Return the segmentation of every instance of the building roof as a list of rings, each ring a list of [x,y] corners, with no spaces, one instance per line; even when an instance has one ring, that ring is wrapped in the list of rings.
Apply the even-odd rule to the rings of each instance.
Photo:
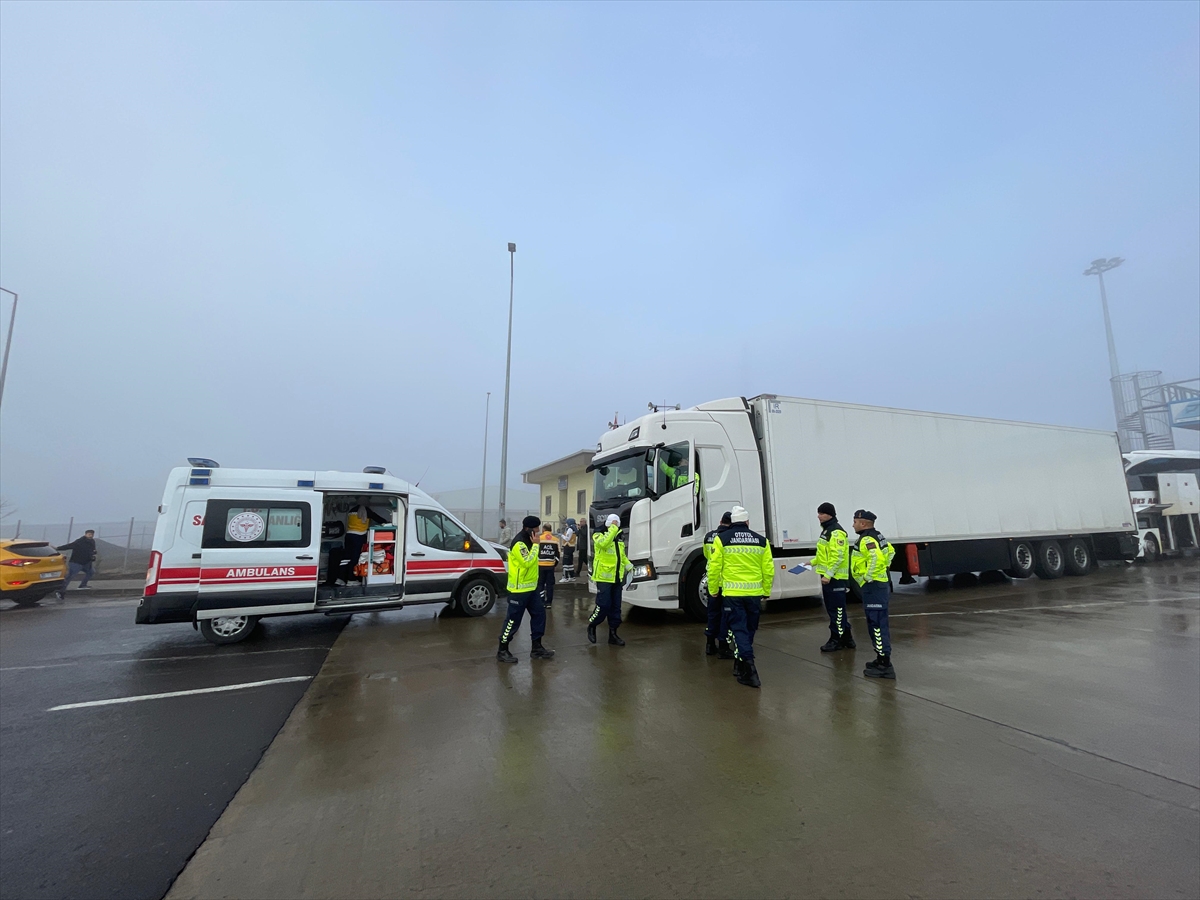
[[[595,454],[595,450],[581,450],[569,455],[522,473],[523,481],[528,484],[541,484],[556,477],[586,470]]]

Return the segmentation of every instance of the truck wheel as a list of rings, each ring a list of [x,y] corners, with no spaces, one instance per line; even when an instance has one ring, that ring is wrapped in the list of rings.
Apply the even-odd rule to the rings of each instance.
[[[237,643],[247,638],[254,630],[260,617],[254,616],[223,616],[214,618],[200,620],[200,631],[204,638],[211,643],[220,645]]]
[[[464,583],[460,589],[458,599],[458,607],[461,613],[470,617],[476,617],[484,615],[493,608],[496,598],[496,591],[491,582],[484,578],[475,578]]]
[[[1005,570],[1006,574],[1015,579],[1024,579],[1033,575],[1035,567],[1035,548],[1029,541],[1019,541],[1011,547],[1011,555],[1012,567]]]
[[[1092,555],[1086,543],[1080,539],[1073,539],[1068,541],[1064,549],[1066,557],[1064,561],[1066,574],[1074,576],[1082,576],[1088,574],[1092,567]]]
[[[683,610],[686,616],[692,621],[701,622],[707,622],[706,588],[707,578],[704,563],[696,560],[686,571],[686,575],[681,593]]]
[[[1161,550],[1158,541],[1153,533],[1147,533],[1142,543],[1143,551],[1141,559],[1144,563],[1153,563],[1157,561],[1161,554]]]
[[[1059,543],[1053,539],[1036,543],[1035,549],[1035,572],[1040,578],[1049,580],[1059,578],[1064,574],[1065,566],[1065,558]]]

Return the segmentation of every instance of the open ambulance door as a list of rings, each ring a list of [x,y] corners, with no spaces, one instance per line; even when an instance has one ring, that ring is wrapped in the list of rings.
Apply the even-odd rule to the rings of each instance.
[[[389,609],[402,607],[404,601],[406,572],[405,559],[408,522],[408,499],[407,495],[327,490],[323,495],[319,552],[321,583],[317,585],[317,610],[323,612]],[[347,549],[346,525],[349,514],[363,505],[370,509],[371,523],[361,550],[355,553]]]

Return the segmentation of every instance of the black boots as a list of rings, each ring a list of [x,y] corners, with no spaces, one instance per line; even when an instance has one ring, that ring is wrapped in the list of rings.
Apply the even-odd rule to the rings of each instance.
[[[755,688],[761,687],[761,683],[753,660],[747,661],[739,660],[735,662],[734,673],[738,683]]]
[[[718,659],[725,660],[734,659],[735,655],[728,641],[723,640],[718,643]]]
[[[705,656],[711,656],[716,655],[718,651],[716,638],[712,637],[706,637],[706,643]]]
[[[596,629],[596,624],[590,621],[587,626],[587,638],[590,643],[595,644],[597,640]]]
[[[533,641],[530,656],[531,659],[550,659],[554,657],[555,651],[543,647],[540,639]]]
[[[615,646],[625,646],[625,641],[619,637],[615,628],[610,628],[608,643]]]
[[[821,652],[835,652],[842,649],[856,649],[856,644],[852,636],[851,632],[847,629],[841,637],[832,632],[828,641],[820,647]]]
[[[891,680],[895,680],[896,676],[895,671],[891,663],[889,655],[878,655],[875,660],[867,664],[864,670],[864,675],[869,678],[882,678]]]
[[[497,654],[497,660],[501,662],[513,664],[517,663],[518,661],[517,657],[510,652],[506,642],[501,642]]]

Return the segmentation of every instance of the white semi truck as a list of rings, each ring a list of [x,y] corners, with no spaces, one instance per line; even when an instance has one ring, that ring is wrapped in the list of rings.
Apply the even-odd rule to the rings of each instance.
[[[917,577],[1001,570],[1015,577],[1085,575],[1099,559],[1131,559],[1138,554],[1137,534],[1115,433],[766,395],[712,401],[689,409],[654,412],[602,435],[590,468],[596,473],[590,524],[597,529],[614,512],[620,516],[634,572],[623,599],[637,606],[683,610],[696,619],[702,618],[703,538],[724,512],[739,504],[750,512],[751,526],[769,538],[778,567],[771,599],[819,594],[818,576],[800,567],[813,557],[820,528],[815,509],[824,500],[834,503],[847,527],[855,508],[868,508],[878,515],[878,528],[898,548],[893,567],[906,583]]]

